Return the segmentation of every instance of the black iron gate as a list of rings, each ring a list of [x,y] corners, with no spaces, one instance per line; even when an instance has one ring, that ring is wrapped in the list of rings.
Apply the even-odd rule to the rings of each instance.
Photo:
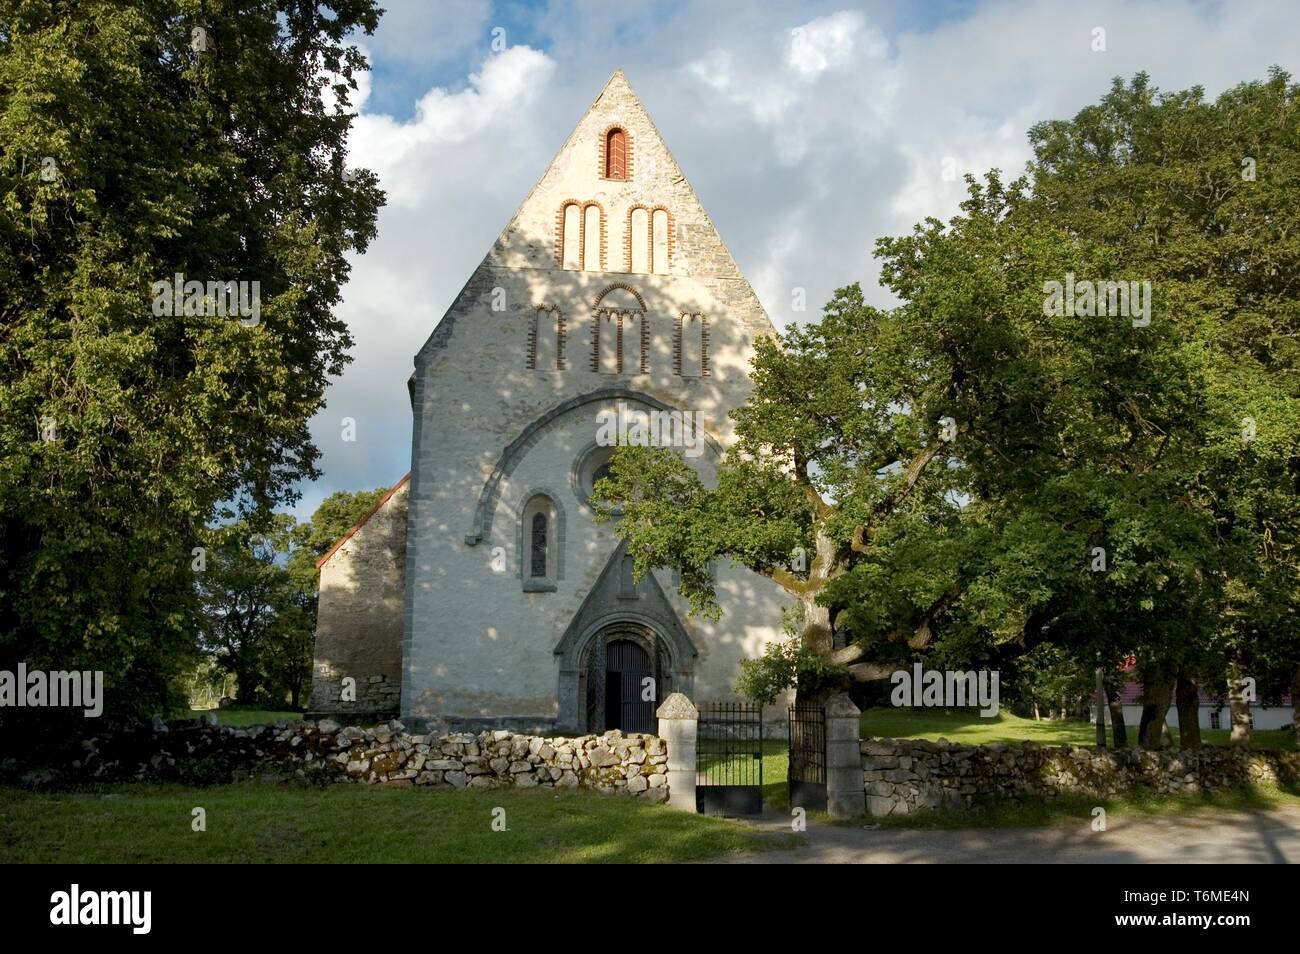
[[[821,703],[798,703],[789,708],[789,761],[788,782],[791,808],[801,807],[807,810],[827,810],[825,713]]]
[[[646,693],[646,679],[652,679],[651,663],[648,655],[642,647],[627,640],[611,640],[606,647],[606,693],[605,697],[606,729],[620,729],[625,732],[652,733],[656,730],[653,696]]]
[[[698,812],[713,815],[756,815],[762,813],[762,707],[753,703],[705,703],[700,705],[697,738],[696,802]]]

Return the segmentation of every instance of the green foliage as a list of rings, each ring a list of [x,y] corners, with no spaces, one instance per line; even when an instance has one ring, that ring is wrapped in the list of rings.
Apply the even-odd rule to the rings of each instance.
[[[369,491],[336,491],[323,501],[308,522],[298,523],[288,514],[274,513],[262,532],[255,532],[251,523],[244,520],[209,529],[208,567],[197,576],[203,611],[202,648],[222,671],[235,676],[240,704],[281,704],[287,699],[296,708],[309,682],[315,635],[319,572],[315,563],[351,528],[368,516],[389,489],[379,488]]]
[[[1018,674],[1011,688],[1013,699],[1031,708],[1036,706],[1040,711],[1055,709],[1062,711],[1073,711],[1094,690],[1094,673],[1060,646],[1044,643],[1025,654],[1017,662]]]
[[[301,591],[283,565],[295,530],[291,516],[277,514],[268,533],[254,533],[244,521],[212,529],[206,570],[196,575],[203,608],[202,647],[220,669],[235,676],[238,698],[243,704],[282,702],[286,688],[300,692],[309,671],[314,626]]]
[[[296,481],[317,474],[307,422],[320,406],[327,379],[344,367],[351,336],[335,312],[349,269],[347,255],[367,247],[382,198],[371,173],[342,176],[351,117],[345,104],[366,61],[345,36],[375,29],[379,13],[372,0],[322,4],[275,0],[263,4],[93,0],[76,5],[0,0],[0,431],[0,659],[44,667],[104,669],[110,708],[127,713],[165,712],[182,700],[166,698],[173,676],[192,662],[198,613],[190,562],[209,522],[291,501]],[[152,284],[178,273],[190,280],[260,282],[260,322],[251,328],[229,318],[153,313]],[[195,28],[206,30],[207,48],[195,43]],[[321,97],[327,81],[338,107]]]
[[[785,613],[785,639],[769,643],[760,658],[742,660],[733,688],[737,694],[766,706],[772,704],[779,695],[790,689],[797,689],[800,698],[813,699],[843,680],[843,667],[836,666],[804,644],[799,636],[802,625],[801,613],[796,610]]]
[[[1291,278],[1300,266],[1300,91],[1277,69],[1265,81],[1241,84],[1210,104],[1199,89],[1160,95],[1141,74],[1071,120],[1042,123],[1030,133],[1036,157],[1026,176],[1008,183],[996,172],[968,181],[968,199],[950,223],[928,218],[910,233],[878,242],[882,281],[902,303],[889,311],[868,306],[856,285],[837,290],[819,322],[756,342],[751,399],[733,413],[738,437],[709,488],[666,452],[618,451],[614,478],[604,491],[639,567],[677,565],[694,609],[717,611],[711,583],[700,569],[724,555],[781,583],[806,609],[803,642],[829,657],[832,627],[853,649],[835,653],[855,678],[872,679],[923,653],[946,660],[1009,659],[1038,645],[1055,646],[1063,668],[1137,653],[1142,665],[1218,675],[1233,658],[1262,680],[1282,685],[1300,665],[1296,619],[1300,606],[1300,293]],[[1150,282],[1151,322],[1044,307],[1050,282],[1063,282]],[[766,692],[792,665],[779,655],[751,672],[755,692]],[[806,573],[789,569],[794,547],[809,554]]]

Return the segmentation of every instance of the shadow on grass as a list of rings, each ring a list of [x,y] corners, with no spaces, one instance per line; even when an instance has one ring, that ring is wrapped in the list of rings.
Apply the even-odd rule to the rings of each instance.
[[[39,793],[0,787],[0,861],[7,863],[231,863],[385,863],[571,863],[576,862],[679,863],[780,846],[743,824],[694,815],[633,798],[549,790],[464,792],[345,785],[316,789],[295,786],[247,783],[203,788],[174,785],[125,785],[58,793]],[[204,808],[206,831],[193,832],[194,808]],[[505,830],[494,830],[493,820],[503,818]]]

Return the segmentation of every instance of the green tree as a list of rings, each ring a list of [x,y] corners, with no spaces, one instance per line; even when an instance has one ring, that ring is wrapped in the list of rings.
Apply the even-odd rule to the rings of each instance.
[[[374,30],[379,14],[373,0],[237,2],[233,0],[90,0],[76,5],[0,0],[0,520],[0,656],[38,666],[103,669],[113,710],[146,713],[169,708],[168,685],[192,653],[199,612],[193,576],[205,525],[293,500],[296,481],[318,474],[307,422],[321,406],[326,380],[342,371],[352,339],[335,312],[349,270],[348,253],[366,250],[383,196],[369,172],[344,175],[351,93],[366,62],[348,36]],[[256,320],[198,313],[214,306],[166,308],[154,286],[181,274],[187,282],[237,282],[258,283]]]
[[[211,529],[205,570],[195,575],[204,614],[200,645],[222,670],[235,676],[238,700],[246,703],[275,702],[275,657],[284,653],[271,645],[276,641],[292,640],[291,627],[302,622],[299,592],[283,564],[293,529],[292,517],[276,514],[267,533],[257,532],[244,520]]]
[[[1200,673],[1218,690],[1226,670],[1254,676],[1261,685],[1294,679],[1300,656],[1300,634],[1293,624],[1300,606],[1300,303],[1291,277],[1300,263],[1300,158],[1295,147],[1300,130],[1300,91],[1283,71],[1273,68],[1265,81],[1240,84],[1208,103],[1199,88],[1161,95],[1142,74],[1126,85],[1117,80],[1108,96],[1069,121],[1045,123],[1032,130],[1036,214],[1105,247],[1112,258],[1163,289],[1165,320],[1192,386],[1177,431],[1153,432],[1176,505],[1206,527],[1211,545],[1182,556],[1196,567],[1190,581],[1203,596],[1176,593],[1189,615],[1200,614],[1206,625],[1180,648],[1157,645],[1147,662],[1178,664],[1189,702]],[[1175,666],[1164,665],[1166,681]]]

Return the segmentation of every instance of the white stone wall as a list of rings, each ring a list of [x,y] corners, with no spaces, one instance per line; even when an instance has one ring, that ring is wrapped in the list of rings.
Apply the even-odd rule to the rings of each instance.
[[[622,387],[704,415],[707,430],[724,447],[733,439],[727,412],[746,398],[748,363],[756,336],[773,332],[769,320],[622,75],[617,73],[465,287],[416,359],[414,440],[408,548],[403,716],[416,718],[500,716],[554,718],[557,712],[556,644],[616,545],[611,528],[595,526],[571,484],[573,461],[595,439],[599,404],[583,404],[553,422],[505,478],[490,537],[470,546],[479,498],[502,453],[529,425],[567,399],[608,387]],[[678,596],[670,594],[701,655],[696,662],[694,699],[728,698],[739,659],[759,654],[767,640],[777,637],[784,594],[761,576],[720,566],[719,592],[725,615],[716,625],[689,618]],[[518,576],[517,519],[526,493],[550,489],[565,512],[564,576],[553,593],[524,593]],[[591,370],[593,302],[615,283],[631,286],[645,303],[650,330],[649,373],[639,374],[633,348],[626,347],[622,375]],[[556,264],[556,217],[566,199],[601,202],[605,216],[605,271],[565,271]],[[627,215],[637,204],[666,206],[672,214],[673,255],[667,276],[624,272]],[[566,318],[565,370],[528,370],[528,332],[538,305],[560,308]],[[708,317],[710,376],[689,378],[674,373],[674,329],[683,311]],[[602,135],[615,122],[631,135],[631,180],[606,181],[597,174]],[[634,295],[620,288],[604,302],[635,306]],[[504,548],[505,572],[492,570],[494,547]],[[693,461],[708,475],[715,462],[707,455]]]

